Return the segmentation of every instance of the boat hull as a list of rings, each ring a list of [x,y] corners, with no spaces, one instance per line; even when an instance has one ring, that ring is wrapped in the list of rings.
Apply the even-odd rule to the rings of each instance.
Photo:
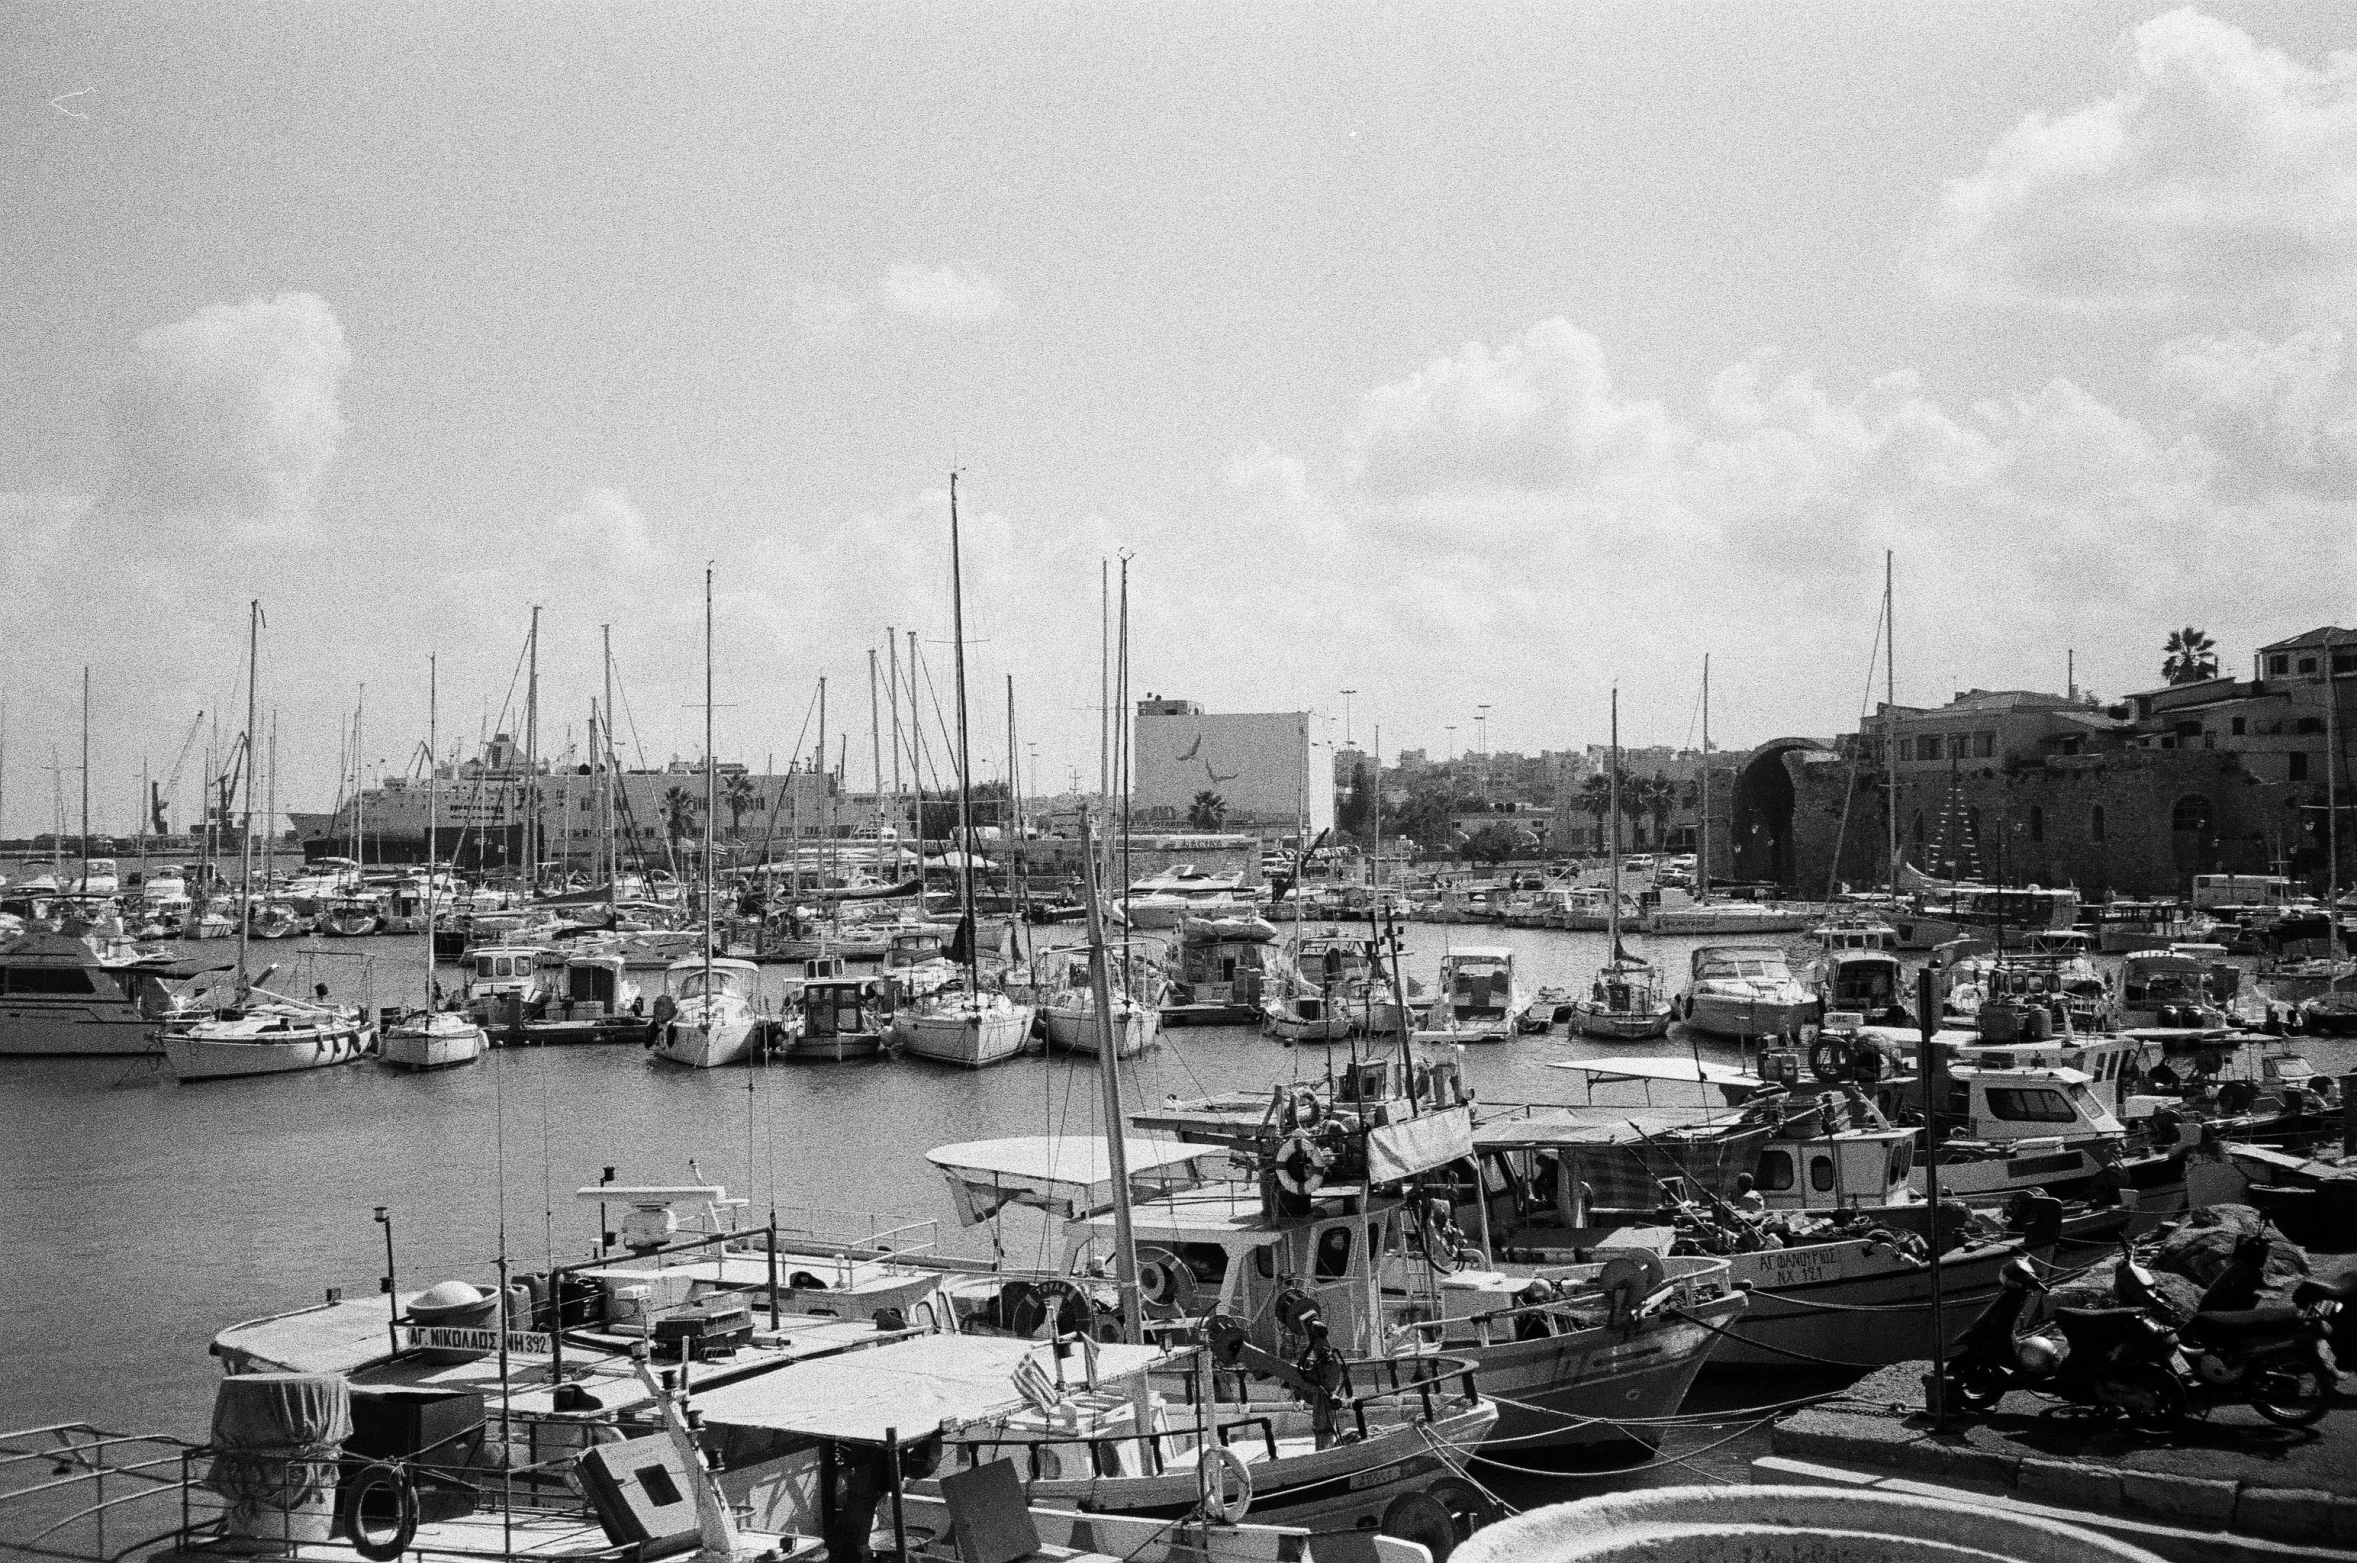
[[[693,1068],[725,1067],[746,1061],[753,1049],[756,1023],[748,1021],[727,1021],[711,1026],[673,1021],[656,1032],[652,1055],[661,1061]]]
[[[343,1027],[299,1028],[282,1038],[217,1040],[185,1031],[166,1032],[162,1040],[162,1048],[177,1077],[184,1082],[289,1073],[353,1063],[373,1054],[376,1038],[374,1027]]]
[[[886,1050],[886,1036],[881,1032],[854,1032],[820,1036],[800,1036],[789,1039],[780,1050],[780,1056],[794,1062],[845,1062],[878,1057]]]
[[[1817,1003],[1811,998],[1770,999],[1702,992],[1690,996],[1685,1023],[1692,1029],[1710,1036],[1742,1041],[1798,1035],[1801,1027],[1817,1020]]]
[[[1611,1010],[1576,1002],[1570,1008],[1569,1027],[1576,1034],[1598,1040],[1632,1042],[1656,1039],[1666,1036],[1671,1020],[1666,1010],[1650,1013]]]
[[[1049,1048],[1090,1056],[1099,1056],[1101,1029],[1092,1010],[1049,1007],[1040,1012]],[[1115,1004],[1116,1049],[1118,1058],[1138,1057],[1157,1041],[1161,1022],[1157,1010],[1123,1003]]]
[[[1725,1324],[1707,1362],[1710,1369],[1806,1369],[1828,1364],[1864,1368],[1930,1357],[1930,1267],[1899,1258],[1888,1243],[1860,1240],[1729,1255],[1731,1281],[1751,1284],[1750,1303],[1739,1319]],[[1947,1346],[1952,1347],[1999,1290],[1998,1273],[2017,1251],[2012,1244],[1989,1244],[1947,1255],[1940,1264]]]
[[[1017,1057],[1028,1040],[1033,1011],[1027,1006],[1014,1005],[977,1011],[960,1007],[918,1014],[904,1014],[895,1020],[892,1033],[895,1043],[904,1053],[957,1067],[981,1068]]]
[[[130,1004],[44,1002],[37,1004],[0,1001],[0,1057],[133,1056],[155,1052],[157,1023]]]
[[[383,1032],[379,1048],[380,1061],[390,1067],[421,1072],[464,1066],[478,1061],[489,1045],[485,1034],[479,1026],[467,1024],[455,1026],[393,1027]]]
[[[1602,1327],[1478,1347],[1449,1342],[1441,1350],[1474,1361],[1477,1383],[1499,1403],[1500,1415],[1490,1440],[1509,1449],[1564,1448],[1631,1440],[1653,1442],[1621,1424],[1674,1415],[1720,1337],[1704,1326],[1722,1329],[1746,1308],[1740,1295],[1711,1299],[1686,1309],[1692,1318],[1662,1319],[1632,1336]]]

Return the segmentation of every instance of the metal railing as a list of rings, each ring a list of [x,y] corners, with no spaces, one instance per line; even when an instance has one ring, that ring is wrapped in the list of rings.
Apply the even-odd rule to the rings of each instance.
[[[79,1421],[0,1432],[0,1555],[110,1563],[173,1540],[186,1530],[192,1511],[187,1460],[191,1447],[183,1440],[160,1434],[114,1434]]]

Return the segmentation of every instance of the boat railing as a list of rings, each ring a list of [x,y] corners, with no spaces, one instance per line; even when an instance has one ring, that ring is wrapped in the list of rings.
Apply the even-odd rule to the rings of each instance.
[[[193,1447],[184,1440],[161,1434],[115,1434],[80,1421],[0,1432],[0,1555],[109,1563],[171,1540],[185,1531],[191,1514],[210,1494],[190,1495],[187,1457]]]

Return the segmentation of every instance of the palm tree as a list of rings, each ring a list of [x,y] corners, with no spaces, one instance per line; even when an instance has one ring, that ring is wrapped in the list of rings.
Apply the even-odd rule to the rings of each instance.
[[[731,814],[731,834],[741,834],[741,817],[753,807],[755,791],[754,785],[747,774],[739,772],[729,777],[723,789],[725,805]]]
[[[2165,657],[2162,672],[2165,681],[2172,685],[2203,681],[2218,676],[2219,664],[2212,639],[2199,628],[2188,626],[2170,633],[2164,647]]]
[[[1207,789],[1197,792],[1190,805],[1187,817],[1190,827],[1206,831],[1217,831],[1223,822],[1227,807],[1223,798],[1215,792]]]
[[[1603,822],[1611,810],[1611,782],[1609,777],[1600,772],[1589,775],[1580,788],[1578,797],[1581,808],[1592,816],[1595,822],[1594,835],[1595,851],[1604,851]]]
[[[667,833],[674,841],[685,836],[693,829],[694,797],[682,786],[673,786],[664,793],[662,803]]]
[[[1646,786],[1641,800],[1654,822],[1654,838],[1657,849],[1666,847],[1668,820],[1676,805],[1678,793],[1677,784],[1663,772],[1657,771]]]

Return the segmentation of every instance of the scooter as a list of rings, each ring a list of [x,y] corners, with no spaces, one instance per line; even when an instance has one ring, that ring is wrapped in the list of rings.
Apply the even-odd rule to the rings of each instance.
[[[2338,1370],[2329,1338],[2335,1316],[2357,1282],[2305,1282],[2295,1289],[2293,1305],[2259,1305],[2269,1241],[2264,1234],[2248,1234],[2237,1241],[2230,1263],[2204,1292],[2193,1318],[2174,1322],[2181,1347],[2175,1360],[2189,1387],[2189,1400],[2203,1412],[2239,1399],[2280,1426],[2308,1426],[2323,1418],[2331,1403]],[[2172,1319],[2173,1310],[2157,1289],[2155,1276],[2124,1249],[2115,1274],[2116,1294],[2158,1319]]]
[[[2172,1365],[2176,1338],[2139,1308],[2059,1309],[2052,1323],[2017,1339],[2015,1329],[2031,1295],[2048,1290],[2026,1258],[2016,1257],[2000,1270],[2000,1292],[1968,1329],[1941,1369],[1944,1403],[1980,1415],[1994,1411],[2008,1390],[2025,1389],[2118,1412],[2140,1430],[2167,1431],[2182,1417],[2188,1401],[2184,1381]]]

